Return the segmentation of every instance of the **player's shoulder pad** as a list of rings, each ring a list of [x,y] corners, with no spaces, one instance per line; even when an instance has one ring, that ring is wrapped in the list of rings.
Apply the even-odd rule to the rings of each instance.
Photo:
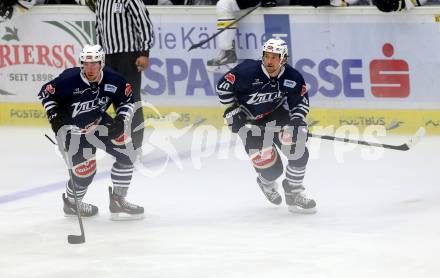
[[[53,94],[58,86],[63,86],[63,83],[68,83],[69,85],[72,81],[72,78],[80,78],[80,71],[81,71],[79,67],[72,67],[74,68],[69,68],[64,70],[59,76],[43,85],[43,89],[44,89],[50,93]]]
[[[246,78],[248,76],[254,76],[256,72],[260,69],[261,65],[261,61],[249,59],[245,59],[244,61],[239,64],[230,71],[230,73],[234,74],[234,75]]]
[[[259,68],[261,64],[261,61],[258,60],[246,59],[245,60],[234,68],[237,72],[248,72]]]
[[[287,64],[285,64],[285,70],[283,76],[285,78],[290,78],[296,80],[303,80],[303,77],[301,73],[297,70],[291,66]]]
[[[103,70],[104,78],[105,82],[113,82],[119,84],[126,84],[127,82],[123,75],[109,67],[105,66]]]
[[[132,90],[132,85],[126,81],[126,80],[121,74],[114,70],[108,67],[104,67],[103,72],[104,77],[102,82],[105,84],[104,86],[112,85],[118,87],[116,88],[123,91],[126,97],[130,97],[132,94],[133,88]]]
[[[69,68],[63,71],[59,76],[59,80],[64,80],[69,79],[73,77],[79,77],[81,71],[79,67],[72,67],[74,68]]]

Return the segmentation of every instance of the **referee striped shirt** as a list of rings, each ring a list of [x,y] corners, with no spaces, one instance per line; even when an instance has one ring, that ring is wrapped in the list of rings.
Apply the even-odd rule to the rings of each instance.
[[[98,42],[104,49],[105,53],[109,54],[133,52],[142,52],[142,55],[149,56],[149,50],[151,45],[153,34],[153,27],[147,9],[141,0],[97,0],[96,5],[96,27]]]

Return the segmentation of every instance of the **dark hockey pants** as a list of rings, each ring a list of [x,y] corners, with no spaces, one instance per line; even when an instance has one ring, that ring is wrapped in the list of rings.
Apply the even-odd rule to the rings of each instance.
[[[131,127],[132,132],[131,136],[133,141],[134,148],[136,149],[141,148],[144,134],[144,118],[141,101],[141,81],[142,73],[137,70],[135,63],[140,53],[136,52],[130,52],[128,53],[124,53],[110,54],[106,55],[106,65],[118,72],[125,77],[128,82],[132,85],[133,91],[134,102],[136,103],[135,107],[135,111],[132,122]],[[136,128],[137,131],[133,132]]]

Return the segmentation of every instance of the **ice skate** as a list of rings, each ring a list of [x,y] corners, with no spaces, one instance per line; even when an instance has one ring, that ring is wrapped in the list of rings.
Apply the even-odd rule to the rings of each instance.
[[[111,220],[133,220],[142,219],[144,216],[144,208],[140,206],[131,203],[125,200],[125,197],[119,196],[113,193],[111,186],[109,188],[110,205],[109,206],[111,214]]]
[[[281,196],[277,191],[278,184],[276,182],[264,183],[259,176],[258,178],[257,176],[257,182],[262,191],[266,197],[271,203],[276,205],[280,205],[282,201],[282,197]]]
[[[301,187],[298,189],[294,189],[288,184],[286,180],[283,181],[283,186],[285,193],[285,197],[286,203],[288,207],[289,212],[295,213],[310,214],[316,213],[316,202],[312,199],[306,197],[302,192],[305,188]]]
[[[214,58],[212,59],[207,61],[207,70],[210,72],[214,72],[225,73],[233,68],[237,65],[237,57],[236,53],[234,49],[229,49],[231,50],[221,50],[219,56],[220,57]]]
[[[80,200],[78,200],[78,206],[80,213],[81,217],[90,217],[96,215],[98,212],[98,207],[94,206],[94,205],[83,202]],[[65,216],[75,216],[77,215],[76,210],[76,206],[74,202],[74,200],[69,200],[63,192],[62,196],[64,204],[63,209]]]

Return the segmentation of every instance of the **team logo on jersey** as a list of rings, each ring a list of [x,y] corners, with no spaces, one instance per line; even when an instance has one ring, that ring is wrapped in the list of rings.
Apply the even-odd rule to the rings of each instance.
[[[78,102],[71,104],[74,108],[72,113],[72,117],[76,117],[77,115],[91,111],[98,108],[104,109],[110,101],[110,97],[103,97],[101,98],[96,98],[92,100],[84,102]]]
[[[271,102],[276,100],[282,98],[282,92],[280,91],[277,92],[261,93],[258,92],[253,94],[250,94],[250,99],[245,103],[252,105],[257,105],[263,103]]]
[[[258,79],[254,79],[256,80],[252,83],[253,86],[257,86],[262,84],[264,83],[259,80],[261,79],[256,78]]]
[[[294,88],[295,87],[297,83],[295,81],[287,79],[285,79],[283,85],[286,87]]]
[[[132,93],[132,85],[128,83],[126,83],[125,94],[126,97],[129,97]]]
[[[231,73],[228,73],[225,77],[225,78],[229,83],[233,84],[235,83],[235,79],[236,79],[235,75]]]
[[[86,93],[90,94],[94,94],[98,93],[99,89],[99,87],[94,87],[96,88],[90,87],[85,88],[87,89],[81,90],[79,89],[81,88],[75,88],[74,92],[73,90],[73,95],[81,95]]]
[[[75,88],[74,92],[73,90],[73,95],[76,95],[84,93],[83,92],[83,90],[78,89],[80,88]]]
[[[47,84],[49,85],[46,85],[45,90],[46,93],[50,94],[54,94],[55,92],[55,86],[54,88],[51,84]]]
[[[104,89],[104,91],[109,91],[107,92],[115,93],[117,91],[117,87],[111,84],[105,84]]]

